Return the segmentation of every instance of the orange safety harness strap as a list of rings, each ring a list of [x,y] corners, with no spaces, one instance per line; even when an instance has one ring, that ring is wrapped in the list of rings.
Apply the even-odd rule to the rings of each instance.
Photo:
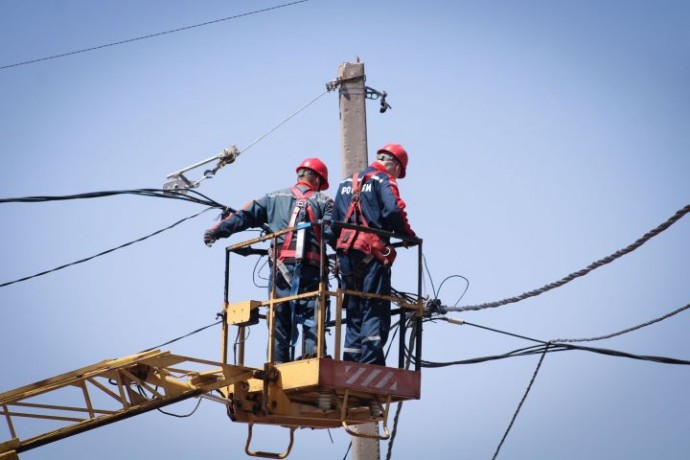
[[[378,235],[374,233],[355,229],[346,228],[342,229],[335,248],[346,253],[353,249],[363,252],[368,256],[364,258],[365,263],[369,263],[373,257],[380,261],[385,265],[392,265],[397,254],[394,248],[388,244]],[[370,171],[364,175],[360,181],[358,181],[359,173],[355,173],[352,178],[352,198],[344,219],[345,222],[350,222],[350,218],[354,215],[353,224],[369,228],[369,227],[361,207],[361,193],[363,185],[379,171]]]
[[[309,197],[313,194],[313,190],[307,190],[305,194],[296,187],[290,189],[297,200],[288,225],[290,227],[294,227],[304,220],[305,214],[312,228],[317,241],[320,241],[321,235],[321,231],[313,210],[309,203]],[[304,258],[316,263],[320,263],[320,255],[318,251],[313,249],[304,252],[305,237],[303,228],[297,231],[297,241],[293,246],[293,239],[296,232],[289,232],[286,236],[278,256],[279,260],[294,259],[296,260]]]
[[[287,233],[280,251],[276,263],[284,278],[290,285],[290,296],[298,295],[300,288],[302,267],[304,262],[320,263],[320,253],[312,247],[305,252],[305,247],[308,243],[306,234],[308,226],[312,228],[316,237],[320,243],[321,233],[314,212],[309,203],[309,197],[313,194],[313,190],[307,190],[305,194],[295,186],[290,189],[297,200],[288,225],[291,228],[297,226],[295,230]],[[297,324],[306,324],[303,316],[298,310],[298,301],[293,300],[289,302],[291,313],[291,354],[294,354],[294,348],[299,336]],[[291,272],[285,265],[285,261],[295,262]],[[296,240],[293,245],[293,236],[296,232]]]

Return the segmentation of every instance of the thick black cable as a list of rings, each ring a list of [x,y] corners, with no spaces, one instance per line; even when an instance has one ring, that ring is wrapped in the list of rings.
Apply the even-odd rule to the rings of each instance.
[[[581,345],[555,343],[555,345],[561,346],[571,350],[575,350],[588,351],[594,353],[610,356],[628,358],[637,360],[655,362],[664,364],[685,365],[690,365],[690,361],[667,357],[651,355],[639,355],[621,351],[594,347],[581,346]]]
[[[239,14],[198,24],[187,26],[128,39],[92,47],[54,55],[30,60],[7,65],[0,66],[0,70],[2,70],[54,59],[60,58],[119,45],[179,32],[210,25],[221,22],[240,18],[269,11],[294,5],[308,1],[309,0],[298,0],[292,2],[262,9]]]
[[[195,406],[192,410],[192,411],[187,414],[176,414],[169,412],[166,411],[161,408],[157,408],[157,410],[165,415],[172,416],[178,418],[186,418],[192,416],[198,409],[201,403],[202,399],[201,397],[197,397],[198,400]]]
[[[533,373],[532,377],[522,398],[516,409],[506,430],[501,440],[498,445],[494,454],[492,460],[496,459],[500,451],[500,450],[513,426],[516,419],[533,385],[537,375],[542,365],[544,359],[548,351],[549,345],[548,343],[545,348]]]
[[[485,330],[539,343],[541,344],[494,356],[446,363],[434,363],[426,361],[421,363],[422,367],[441,367],[456,364],[466,364],[510,357],[523,356],[540,352],[541,354],[539,361],[525,392],[512,417],[510,422],[499,443],[491,460],[496,459],[524,404],[530,392],[547,353],[556,351],[573,350],[587,351],[610,356],[627,358],[661,363],[666,364],[690,365],[690,361],[658,356],[640,355],[614,350],[576,345],[566,342],[603,340],[637,330],[666,319],[690,308],[689,304],[662,316],[633,327],[611,334],[585,339],[565,339],[547,342],[513,333],[471,323],[465,322],[460,322],[456,324],[464,324],[480,328]],[[412,358],[411,348],[408,352],[408,357]]]
[[[187,190],[183,190],[177,191],[183,195],[186,193],[190,193],[202,197],[204,201],[198,201],[202,204],[206,204],[210,206],[223,209],[229,212],[235,212],[235,210],[224,205],[210,198],[196,190],[191,189]],[[169,190],[164,190],[165,193],[169,193]]]
[[[633,243],[623,249],[619,250],[608,256],[594,262],[585,268],[570,274],[558,281],[546,285],[538,289],[526,292],[518,296],[508,298],[498,301],[475,305],[456,307],[447,307],[447,311],[454,311],[458,312],[467,311],[475,311],[502,306],[518,302],[525,299],[536,296],[553,289],[559,287],[587,274],[593,270],[610,263],[640,247],[645,243],[665,230],[678,221],[690,211],[690,205],[686,205],[675,213],[671,218],[654,229],[648,232]]]
[[[160,412],[166,415],[175,417],[180,418],[185,418],[189,417],[195,413],[198,409],[200,405],[202,398],[198,397],[198,400],[195,406],[190,413],[186,414],[176,414],[165,411],[160,408],[155,408]],[[139,394],[144,398],[148,400],[149,398],[144,390],[141,385],[137,384],[136,387]],[[158,387],[154,388],[157,392]]]
[[[396,297],[402,298],[404,300],[409,303],[416,303],[417,301],[417,295],[412,293],[400,291],[392,287],[391,288],[391,294]]]
[[[95,255],[62,265],[52,269],[41,272],[36,274],[0,284],[0,288],[28,280],[61,270],[65,268],[86,262],[115,251],[143,241],[175,227],[176,226],[186,221],[196,217],[214,208],[207,208],[205,210],[182,219],[165,228],[156,231],[150,234],[99,253]]]
[[[575,350],[584,351],[610,356],[667,364],[680,365],[690,365],[690,361],[676,358],[652,355],[640,355],[622,351],[610,349],[582,346],[571,344],[554,342],[552,343],[546,342],[545,345],[537,345],[518,349],[508,352],[502,354],[478,357],[461,360],[445,362],[436,362],[424,360],[420,361],[420,366],[426,368],[438,368],[459,365],[477,364],[497,360],[518,357],[528,356],[542,353],[545,347],[549,346],[549,353],[564,351],[571,351]]]
[[[393,427],[388,444],[386,460],[391,460],[392,452],[397,433],[397,429],[401,412],[403,405],[403,401],[399,401],[397,406],[394,418]],[[413,355],[412,351],[416,340],[416,328],[412,328],[408,345],[405,349],[409,350],[410,352],[406,354],[406,358],[405,369],[408,370],[413,360]],[[404,310],[401,314],[401,318],[398,324],[400,324],[400,321],[404,321],[407,326],[407,319]],[[411,314],[409,319],[412,323],[413,314]],[[400,341],[405,339],[401,336]]]
[[[351,449],[352,445],[352,441],[350,441],[350,442],[344,456],[343,455],[343,460],[346,460],[348,454]]]
[[[212,207],[223,209],[230,209],[222,204],[194,190],[188,190],[184,191],[180,190],[146,189],[134,189],[131,190],[101,191],[67,195],[49,196],[36,196],[5,198],[0,198],[0,204],[11,203],[34,203],[83,199],[90,199],[107,197],[121,195],[134,195],[188,201]],[[189,194],[198,196],[199,197],[191,196]]]
[[[446,362],[436,362],[424,360],[420,361],[420,366],[426,368],[439,368],[460,365],[477,364],[492,361],[516,357],[529,356],[542,353],[544,348],[547,345],[537,345],[533,346],[521,348],[504,353],[495,355],[491,355]],[[551,345],[549,352],[564,351],[568,349],[564,346],[560,346]]]
[[[393,432],[391,433],[391,437],[389,441],[387,451],[386,460],[390,460],[392,457],[392,451],[395,438],[395,434],[397,433],[397,427],[403,404],[403,401],[399,401],[397,406],[395,416],[394,415]]]
[[[460,324],[474,327],[501,334],[534,342],[542,345],[551,347],[550,352],[572,350],[578,350],[619,357],[669,364],[675,364],[688,365],[690,361],[673,358],[650,355],[640,355],[609,349],[573,345],[574,342],[579,342],[603,340],[641,329],[671,317],[690,308],[690,303],[666,314],[641,324],[613,333],[601,336],[584,339],[561,339],[545,341],[464,321]],[[423,360],[419,363],[422,367],[435,368],[455,365],[472,364],[507,358],[534,354],[540,350],[541,346],[534,346],[515,350],[502,354],[468,359],[448,362],[435,362]],[[435,319],[449,321],[447,318],[433,318],[428,320]]]

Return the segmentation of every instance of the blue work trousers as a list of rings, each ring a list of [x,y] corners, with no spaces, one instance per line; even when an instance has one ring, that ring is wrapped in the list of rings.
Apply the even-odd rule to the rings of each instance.
[[[293,341],[297,342],[299,335],[297,325],[302,324],[302,357],[310,356],[316,356],[317,338],[317,329],[315,321],[315,313],[317,306],[316,298],[309,298],[296,301],[292,307],[290,301],[276,305],[275,326],[274,362],[279,363],[292,361],[294,357]],[[319,268],[313,265],[303,264],[299,274],[299,284],[298,293],[310,292],[318,290],[319,280]],[[292,285],[286,281],[279,269],[277,272],[276,291],[277,298],[283,298],[291,295]],[[295,279],[295,266],[291,264],[286,264],[287,271]],[[271,289],[271,283],[269,283],[269,294]]]
[[[347,295],[344,299],[347,314],[346,321],[346,331],[343,356],[343,360],[385,366],[385,355],[383,350],[388,338],[391,320],[391,301],[376,299],[367,299],[352,295]],[[373,257],[367,264],[363,262],[366,255],[360,251],[352,250],[345,254],[339,252],[338,257],[343,289],[390,296],[391,290],[391,281],[390,266],[386,266]]]

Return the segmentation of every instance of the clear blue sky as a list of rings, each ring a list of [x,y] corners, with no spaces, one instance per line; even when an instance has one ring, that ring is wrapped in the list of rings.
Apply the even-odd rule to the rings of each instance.
[[[369,86],[388,93],[392,111],[379,115],[377,102],[368,102],[369,153],[386,142],[401,142],[411,155],[408,176],[399,183],[413,227],[425,242],[425,255],[436,288],[447,275],[463,275],[471,284],[459,306],[495,301],[541,287],[626,246],[690,202],[690,3],[683,1],[535,1],[335,2],[312,1],[181,32],[47,61],[0,70],[0,198],[161,187],[168,173],[212,156],[231,144],[243,149],[321,93],[343,62],[363,60]],[[223,302],[223,245],[205,248],[201,236],[215,217],[210,212],[149,240],[84,264],[0,289],[0,392],[110,358],[130,355],[214,322]],[[685,459],[690,448],[689,368],[576,352],[548,354],[499,459]],[[451,317],[543,340],[604,335],[659,317],[690,302],[690,216],[628,256],[556,290],[518,304]],[[422,399],[404,405],[392,458],[491,458],[536,367],[538,356],[422,371]],[[151,233],[204,209],[192,203],[125,196],[94,200],[1,205],[0,284],[83,258]],[[0,4],[0,66],[111,43],[280,5],[280,1],[121,1],[117,2],[6,0]],[[183,420],[153,412],[24,453],[22,459],[242,458],[247,426],[231,422],[219,404],[204,400],[196,414]],[[295,165],[306,156],[319,156],[330,165],[331,185],[341,177],[337,93],[328,93],[202,185],[199,191],[234,208],[270,190],[292,184]],[[505,352],[531,343],[470,327],[436,323],[425,328],[424,358],[433,361],[457,360]],[[687,340],[690,316],[686,312],[651,327],[594,345],[635,353],[689,359]],[[291,459],[343,459],[350,438],[341,430],[298,431]],[[219,360],[220,329],[214,328],[167,347],[173,353]],[[232,299],[244,300],[264,294],[251,284],[253,260],[236,264]],[[413,291],[415,256],[408,251],[395,262],[394,287]],[[288,432],[267,430],[257,434],[258,449],[281,448]],[[444,285],[439,298],[454,305],[465,286],[456,277]],[[193,400],[168,408],[177,414],[191,411]],[[265,349],[257,331],[254,355],[261,359]],[[232,237],[233,242],[256,235],[248,233]]]

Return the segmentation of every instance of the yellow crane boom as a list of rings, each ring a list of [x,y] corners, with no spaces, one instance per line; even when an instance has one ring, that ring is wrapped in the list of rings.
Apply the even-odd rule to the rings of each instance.
[[[240,381],[246,381],[255,375],[256,370],[240,366],[224,365],[220,363],[181,356],[157,350],[153,350],[117,359],[107,360],[0,394],[0,414],[11,439],[0,444],[0,459],[17,458],[15,454],[104,425],[219,389]],[[21,420],[27,418],[46,422],[44,432],[38,433],[22,433]],[[71,405],[66,405],[65,401],[73,401]]]

